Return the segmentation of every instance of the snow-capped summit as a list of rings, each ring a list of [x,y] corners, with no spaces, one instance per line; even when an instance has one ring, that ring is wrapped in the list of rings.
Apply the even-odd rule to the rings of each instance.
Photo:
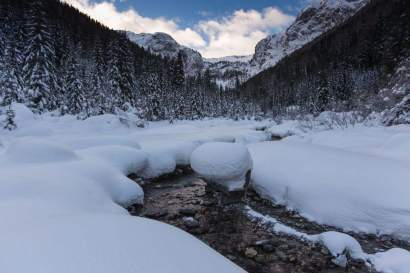
[[[185,73],[190,76],[194,76],[203,69],[204,65],[203,59],[200,53],[190,48],[183,46],[179,44],[168,34],[159,32],[154,34],[144,33],[137,34],[132,32],[126,32],[129,40],[146,49],[151,51],[153,53],[164,57],[171,58],[176,58],[180,51],[183,56]]]
[[[295,21],[291,24],[287,30],[282,33],[271,35],[259,42],[256,47],[254,56],[251,62],[251,73],[255,74],[274,65],[287,55],[302,47],[322,34],[340,24],[353,15],[361,8],[369,2],[369,0],[315,0],[298,15]]]

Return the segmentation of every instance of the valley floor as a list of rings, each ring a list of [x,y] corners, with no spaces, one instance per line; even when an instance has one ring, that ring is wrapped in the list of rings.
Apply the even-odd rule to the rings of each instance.
[[[322,227],[335,227],[336,233],[319,233],[329,229],[311,231],[294,229],[268,215],[254,211],[242,211],[254,220],[271,227],[271,233],[284,233],[299,240],[326,247],[338,264],[349,256],[380,272],[391,273],[408,273],[410,266],[410,252],[400,248],[363,249],[355,239],[341,232],[366,233],[410,241],[410,189],[408,182],[410,175],[410,126],[389,127],[357,125],[343,129],[323,129],[301,130],[293,120],[277,125],[273,122],[215,120],[166,122],[148,123],[143,129],[136,126],[136,119],[131,116],[117,117],[108,114],[81,121],[72,116],[56,117],[51,115],[35,116],[23,105],[15,105],[17,130],[11,132],[0,130],[0,215],[2,222],[0,229],[0,270],[6,272],[61,272],[131,272],[187,272],[244,272],[242,269],[200,241],[177,228],[141,217],[132,217],[125,208],[134,204],[144,204],[144,189],[126,176],[133,174],[146,180],[175,172],[176,166],[189,166],[191,152],[205,142],[238,142],[247,145],[253,158],[252,186],[259,195]],[[287,137],[282,141],[271,142],[272,134]]]

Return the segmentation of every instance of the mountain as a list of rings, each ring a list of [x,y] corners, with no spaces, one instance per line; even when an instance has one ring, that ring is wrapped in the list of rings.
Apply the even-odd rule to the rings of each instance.
[[[408,23],[410,19],[410,7],[407,0],[372,0],[349,19],[280,60],[276,65],[260,73],[246,82],[239,91],[243,100],[261,105],[266,112],[273,111],[273,114],[285,114],[291,109],[297,109],[298,114],[316,114],[326,111],[347,111],[356,110],[366,116],[373,111],[380,112],[391,109],[389,118],[386,118],[386,124],[395,124],[409,119],[409,97],[410,93],[407,74],[409,70],[410,42],[410,29]]]
[[[210,75],[216,82],[220,86],[227,88],[234,88],[248,79],[250,75],[248,74],[249,66],[249,62],[252,56],[227,56],[229,57],[216,58],[212,58],[204,59],[204,69],[209,71]]]
[[[167,58],[176,59],[179,53],[181,53],[183,58],[184,66],[184,70],[187,76],[194,76],[203,70],[204,66],[204,62],[202,57],[200,53],[190,48],[181,45],[176,42],[170,35],[163,33],[156,33],[152,34],[144,33],[137,34],[132,32],[125,32],[129,40],[146,49],[150,51],[154,54],[162,56]]]
[[[127,34],[130,40],[158,55],[174,58],[178,55],[178,51],[183,53],[185,70],[188,76],[193,76],[199,73],[204,73],[207,69],[214,80],[222,87],[233,88],[237,85],[246,81],[251,77],[264,70],[275,65],[280,60],[327,31],[340,24],[353,15],[371,0],[317,0],[304,9],[286,31],[278,34],[271,35],[257,43],[254,56],[232,56],[220,58],[208,59],[203,58],[199,52],[181,45],[176,42],[172,37],[165,33],[145,34],[137,34],[129,32]]]
[[[250,70],[253,75],[275,65],[280,60],[306,44],[322,34],[340,24],[353,15],[361,8],[367,4],[370,0],[322,0],[320,1],[315,1],[301,12],[293,23],[284,32],[277,34],[273,34],[262,40],[256,46],[255,53],[250,63],[252,68]]]
[[[144,33],[137,34],[132,32],[126,32],[127,36],[129,40],[157,55],[168,58],[176,59],[179,53],[182,55],[184,66],[184,70],[187,77],[192,77],[209,72],[213,80],[223,87],[228,87],[233,88],[238,80],[241,82],[249,78],[247,72],[249,65],[250,56],[233,56],[221,58],[205,59],[199,52],[178,43],[169,35],[164,33],[156,33],[152,34]]]

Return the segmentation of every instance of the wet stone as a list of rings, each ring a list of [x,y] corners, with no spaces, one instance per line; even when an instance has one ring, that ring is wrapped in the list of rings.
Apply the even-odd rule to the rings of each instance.
[[[252,248],[247,248],[245,251],[245,256],[249,258],[254,258],[258,253],[255,249],[251,247]]]
[[[196,228],[200,226],[200,225],[199,221],[198,221],[192,217],[184,217],[183,220],[184,225],[189,228]]]
[[[157,209],[159,210],[150,211],[146,212],[145,215],[146,217],[156,219],[161,218],[167,215],[168,213],[168,211],[163,209]]]
[[[198,212],[195,209],[191,208],[183,208],[179,210],[179,212],[181,215],[188,216],[193,216]]]
[[[262,244],[262,248],[264,252],[270,253],[274,251],[275,249],[275,248],[272,244],[268,242],[269,243],[266,243]]]

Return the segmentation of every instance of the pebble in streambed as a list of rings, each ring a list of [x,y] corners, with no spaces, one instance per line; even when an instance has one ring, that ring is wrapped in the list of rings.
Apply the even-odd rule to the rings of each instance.
[[[131,207],[130,211],[133,215],[151,218],[173,225],[192,234],[250,273],[286,273],[295,272],[318,273],[323,272],[330,273],[345,272],[360,273],[371,272],[363,263],[350,263],[347,269],[338,267],[332,262],[332,258],[329,252],[320,246],[309,244],[287,236],[278,236],[271,233],[264,227],[249,220],[242,212],[243,204],[236,204],[225,206],[219,205],[220,193],[215,191],[206,191],[206,183],[190,172],[186,172],[179,175],[157,180],[155,182],[142,184],[145,194],[145,202],[143,207]],[[269,205],[252,191],[249,196],[252,207],[274,216],[288,224],[296,224],[302,229],[313,229],[313,233],[321,228],[289,213],[286,209]]]

